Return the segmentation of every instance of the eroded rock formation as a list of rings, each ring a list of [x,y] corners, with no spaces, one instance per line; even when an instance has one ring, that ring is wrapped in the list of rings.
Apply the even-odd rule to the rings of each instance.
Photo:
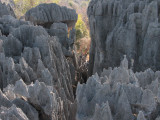
[[[126,54],[129,61],[129,67],[133,67],[134,71],[139,71],[151,68],[155,71],[160,69],[160,56],[159,52],[160,48],[159,33],[160,33],[159,24],[159,10],[160,4],[159,0],[101,0],[92,0],[89,5],[88,10],[88,14],[90,23],[91,37],[92,40],[90,52],[90,63],[89,74],[91,75],[97,73],[95,72],[101,73],[104,67],[105,68],[119,66],[120,61],[123,59],[123,55]]]
[[[63,47],[62,48],[63,52],[66,57],[73,57],[74,55],[72,54],[73,46],[74,43],[76,38],[75,37],[75,30],[74,28],[78,17],[76,12],[75,11],[75,10],[67,8],[68,7],[61,7],[56,4],[52,3],[53,4],[41,4],[38,6],[34,8],[33,8],[26,12],[25,17],[26,21],[30,21],[34,23],[32,24],[39,25],[40,25],[44,27],[50,36],[57,36],[59,39],[59,41]],[[68,38],[68,34],[70,35]]]
[[[89,78],[86,84],[79,84],[77,90],[77,103],[78,107],[77,114],[77,120],[137,120],[155,120],[159,118],[160,112],[159,90],[160,90],[160,71],[154,72],[150,69],[147,70],[143,72],[138,73],[134,73],[131,69],[128,69],[128,62],[126,58],[121,62],[121,66],[119,67],[114,68],[104,69],[100,76],[96,74]],[[143,82],[144,78],[146,82]]]
[[[14,11],[13,10],[9,4],[7,6],[6,4],[1,2],[1,0],[0,1],[0,17],[2,17],[4,15],[11,15],[15,17]]]
[[[36,7],[31,9],[26,13],[25,18],[27,21],[31,21],[35,24],[42,25],[48,27],[50,27],[50,25],[57,22],[57,23],[60,22],[66,23],[68,26],[69,27],[73,27],[75,24],[77,20],[77,16],[78,17],[75,11],[75,10],[67,8],[68,7],[60,7],[59,5],[52,3],[54,4],[40,4],[40,5]]]
[[[73,46],[75,38],[75,31],[74,26],[77,20],[77,15],[75,11],[55,4],[43,4],[29,10],[25,15],[26,21],[17,19],[11,16],[12,11],[5,11],[0,18],[0,28],[1,32],[0,37],[0,119],[5,120],[92,120],[160,120],[160,71],[152,71],[159,69],[159,55],[158,57],[159,43],[158,39],[159,31],[159,23],[158,16],[159,4],[158,0],[152,1],[132,1],[122,0],[118,1],[92,0],[89,6],[88,11],[90,21],[92,41],[90,55],[90,74],[97,73],[91,76],[85,84],[78,84],[75,101],[73,90],[73,86],[78,82],[75,81],[76,67],[76,59],[73,51]],[[134,70],[143,70],[149,67],[152,67],[142,72],[134,72]],[[0,4],[0,8],[6,6],[5,4]],[[126,53],[121,63],[119,62]],[[108,67],[113,66],[113,68]]]
[[[2,16],[0,16],[0,28],[1,32],[0,39],[0,102],[0,119],[5,120],[71,120],[75,120],[76,110],[76,103],[74,97],[72,85],[75,83],[75,65],[66,58],[72,59],[74,56],[72,47],[74,43],[75,36],[74,27],[70,23],[75,23],[77,20],[77,15],[75,11],[64,7],[61,7],[55,4],[47,5],[47,8],[45,4],[41,4],[39,9],[40,9],[44,12],[48,7],[47,13],[46,13],[49,18],[53,18],[52,21],[44,21],[41,19],[44,24],[40,24],[43,26],[39,26],[39,22],[34,19],[26,19],[31,21],[18,20],[10,15],[11,12],[8,14],[6,10]],[[28,15],[32,15],[29,18],[35,13],[34,8],[25,14]],[[68,37],[68,27],[73,27],[71,31],[70,37]],[[45,24],[49,24],[52,23],[50,29],[45,28]],[[59,9],[59,13],[56,13],[53,8]],[[45,14],[39,14],[42,18],[49,19],[45,18]],[[0,8],[6,5],[4,4],[0,4]],[[47,14],[51,12],[49,11],[55,12],[55,14]],[[32,23],[38,22],[37,23],[36,27]],[[54,20],[59,17],[58,21]]]

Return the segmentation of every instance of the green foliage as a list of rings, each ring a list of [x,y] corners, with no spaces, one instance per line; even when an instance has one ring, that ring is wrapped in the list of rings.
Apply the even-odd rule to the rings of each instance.
[[[15,8],[16,6],[15,10],[16,14],[18,17],[25,14],[26,12],[27,11],[33,7],[34,7],[42,3],[58,3],[61,1],[59,0],[14,0],[15,4]]]
[[[69,2],[69,6],[72,7],[73,5],[73,4],[70,0]]]
[[[82,19],[81,15],[78,15],[78,19],[75,27],[76,29],[76,34],[77,40],[88,36],[88,30],[83,20]]]
[[[82,44],[81,38],[82,39],[86,37],[88,37],[89,33],[87,28],[81,16],[82,15],[78,15],[78,19],[75,27],[76,31],[76,40],[75,44],[77,49],[78,50],[81,50],[81,53],[82,52],[83,52],[84,49],[85,51],[84,45],[83,47],[81,44]],[[83,49],[83,50],[82,50],[81,49]]]

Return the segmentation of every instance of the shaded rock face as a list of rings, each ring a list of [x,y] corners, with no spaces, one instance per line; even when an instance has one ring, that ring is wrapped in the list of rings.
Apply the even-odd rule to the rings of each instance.
[[[160,57],[159,52],[160,46],[159,35],[160,31],[159,26],[159,0],[136,0],[138,1],[132,0],[109,0],[111,1],[103,0],[92,0],[89,5],[88,9],[89,23],[90,21],[91,39],[92,39],[90,51],[90,61],[89,74],[91,75],[97,72],[101,73],[104,67],[105,68],[119,66],[120,61],[123,59],[123,55],[126,54],[129,61],[129,67],[133,67],[134,71],[139,71],[144,70],[148,68],[152,68],[155,71],[160,69]]]
[[[3,15],[0,19],[0,29],[3,35],[9,35],[9,33],[13,31],[17,28],[22,25],[31,25],[31,23],[26,21],[19,20],[10,15]]]
[[[34,8],[33,8],[26,12],[25,16],[25,20],[32,22],[34,24],[43,26],[46,30],[50,36],[57,36],[59,39],[60,44],[61,42],[63,52],[66,57],[73,57],[72,51],[73,49],[73,44],[76,39],[75,35],[75,28],[74,28],[77,21],[78,16],[75,10],[64,7],[61,7],[56,4],[52,3],[54,4],[41,4],[38,6]],[[70,30],[70,31],[67,30],[71,29]],[[69,38],[68,36],[69,33]]]
[[[72,50],[69,46],[74,44],[74,39],[73,41],[75,35],[74,28],[70,31],[72,31],[71,37],[68,37],[68,21],[72,21],[76,22],[77,17],[71,17],[77,15],[75,11],[62,7],[55,5],[51,5],[50,10],[54,7],[60,10],[58,14],[52,14],[51,16],[56,18],[60,16],[67,21],[66,23],[56,23],[59,22],[65,22],[63,21],[55,21],[53,18],[51,29],[47,30],[44,26],[34,26],[31,22],[19,20],[10,15],[6,13],[2,16],[0,16],[0,28],[1,32],[0,37],[0,99],[0,119],[5,120],[71,120],[75,120],[76,110],[76,104],[73,93],[72,84],[75,83],[75,77],[74,75],[75,71],[74,64],[68,61],[66,57],[72,59]],[[49,34],[49,30],[52,31],[53,29],[53,35]],[[45,24],[50,24],[50,21],[45,21]],[[0,4],[0,8],[1,6],[4,4]],[[63,16],[65,15],[69,17]]]
[[[160,85],[160,77],[156,74],[160,72],[154,72],[150,69],[147,70],[143,72],[135,73],[130,69],[128,69],[128,62],[126,58],[121,62],[121,66],[119,67],[114,68],[104,69],[101,75],[96,74],[90,77],[87,82],[86,84],[78,84],[76,95],[77,105],[77,120],[137,120],[155,120],[159,119],[160,109],[159,105],[160,103],[158,100]],[[142,83],[142,82],[145,77],[146,83]]]
[[[11,16],[15,17],[14,11],[13,10],[9,4],[7,6],[4,2],[3,4],[0,0],[0,17],[2,17],[4,15],[13,15]]]
[[[25,15],[25,19],[28,21],[32,21],[35,24],[42,25],[47,27],[56,22],[59,23],[57,22],[62,22],[67,24],[69,28],[70,27],[73,27],[75,24],[77,20],[77,16],[78,17],[75,11],[75,10],[67,8],[68,7],[61,7],[56,4],[52,3],[54,4],[41,4],[38,6],[29,10]]]

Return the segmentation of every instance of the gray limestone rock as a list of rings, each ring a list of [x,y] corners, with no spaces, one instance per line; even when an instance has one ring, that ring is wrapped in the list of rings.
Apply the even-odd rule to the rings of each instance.
[[[68,49],[69,45],[68,40],[68,28],[66,24],[62,23],[53,23],[50,29],[49,30],[49,35],[53,36],[57,36],[59,39],[59,41],[62,45],[63,46]]]
[[[148,69],[143,72],[139,72],[135,73],[135,74],[139,81],[141,87],[142,85],[143,89],[145,86],[151,84],[154,78],[154,74],[153,70],[149,69]]]
[[[116,108],[116,111],[115,120],[133,120],[134,119],[132,114],[131,107],[126,94],[123,89],[121,93],[122,94],[120,94]]]
[[[22,51],[22,43],[17,39],[11,35],[9,35],[7,39],[8,40],[5,40],[3,44],[4,48],[4,50],[6,57],[9,57],[20,56]]]
[[[11,15],[15,17],[14,11],[13,10],[10,5],[6,5],[4,2],[3,4],[0,0],[0,17],[2,17],[4,15]]]
[[[41,25],[45,27],[50,27],[51,25],[52,24],[56,22],[62,22],[67,24],[69,28],[70,27],[73,27],[75,24],[77,20],[78,15],[76,14],[75,10],[67,8],[68,7],[61,7],[58,5],[53,3],[51,4],[41,4],[38,6],[34,8],[33,8],[26,12],[25,17],[25,18],[27,21],[31,21],[35,24]]]
[[[3,89],[4,93],[9,100],[12,101],[15,99],[16,99],[16,94],[14,92],[14,85],[9,84],[6,88]]]
[[[53,115],[55,111],[56,112],[55,110],[54,112],[54,107],[57,108],[57,103],[53,103],[57,101],[53,101],[56,99],[55,96],[56,98],[55,94],[51,94],[49,90],[45,84],[43,83],[39,83],[37,80],[34,85],[30,85],[28,89],[29,95],[30,97],[28,99],[31,104],[38,110],[39,110],[47,116],[48,116],[48,120],[51,119],[51,120],[53,119],[52,116],[53,118],[52,113]]]
[[[50,36],[57,36],[62,46],[63,52],[66,57],[72,57],[72,55],[73,45],[76,38],[75,36],[76,36],[75,30],[74,29],[76,21],[77,23],[78,16],[75,10],[64,7],[62,7],[58,5],[53,3],[54,4],[41,4],[38,6],[27,11],[25,15],[25,19],[34,23],[34,24],[43,26]],[[71,28],[71,31],[67,31],[70,30]],[[67,36],[70,35],[69,37]]]
[[[93,117],[91,120],[99,120],[97,119],[104,120],[113,120],[109,105],[108,101],[107,103],[102,104],[102,106],[101,107],[97,105],[95,109],[96,109]]]
[[[22,25],[31,25],[31,23],[26,21],[19,20],[10,15],[5,15],[1,17],[0,20],[0,29],[3,35],[9,35],[9,32],[10,34],[13,30],[14,32],[14,28],[15,29]]]
[[[128,61],[124,56],[124,60],[122,60],[120,67],[111,69],[112,68],[110,68],[106,70],[104,69],[100,77],[97,73],[93,75],[88,79],[86,84],[78,84],[76,93],[77,107],[77,117],[76,115],[77,120],[99,120],[103,119],[108,120],[112,119],[115,120],[136,120],[134,119],[141,120],[147,120],[154,119],[158,118],[159,110],[159,89],[160,91],[159,83],[157,79],[155,81],[156,72],[154,72],[150,69],[149,69],[144,72],[135,73],[130,69],[126,66],[128,66]],[[104,109],[104,103],[106,103],[108,102],[110,110],[110,114],[108,114],[108,110]],[[142,80],[145,80],[145,78],[147,82],[142,83]]]
[[[29,120],[39,120],[39,118],[37,110],[35,108],[25,101],[21,99],[15,99],[11,102],[14,104],[23,111],[24,115],[25,114]]]
[[[0,118],[3,120],[29,120],[27,117],[19,107],[18,109],[15,105],[11,105],[13,106],[9,108],[1,107],[0,112]]]
[[[14,93],[19,95],[22,96],[23,96],[27,98],[29,97],[28,90],[28,89],[26,85],[23,81],[24,80],[20,80],[16,82],[15,85],[14,89]]]
[[[4,95],[0,89],[0,107],[4,106],[5,107],[11,107],[12,105],[12,104],[8,98],[7,98],[5,94]]]
[[[69,56],[72,60],[72,49],[70,47],[74,40],[75,35],[74,31],[69,39],[68,34],[68,28],[73,27],[77,20],[77,15],[75,11],[65,7],[61,7],[55,4],[42,4],[37,7],[30,10],[26,13],[27,18],[26,19],[33,22],[37,24],[35,27],[29,22],[16,19],[9,15],[2,16],[0,19],[0,30],[2,31],[2,35],[0,35],[0,88],[3,90],[0,94],[0,107],[1,107],[1,102],[6,108],[0,108],[0,111],[4,111],[1,119],[6,119],[8,114],[8,116],[14,116],[13,119],[31,119],[39,120],[37,119],[46,120],[56,120],[60,119],[65,120],[75,120],[77,103],[74,98],[72,84],[75,83],[75,69],[69,67],[73,65],[65,58]],[[54,31],[52,36],[49,35],[49,30]],[[48,31],[47,29],[47,24],[50,24]],[[10,108],[13,104],[17,105],[11,108]],[[41,12],[45,13],[42,16]],[[33,19],[29,19],[34,16]],[[35,19],[37,17],[38,15],[38,19]],[[43,26],[37,26],[38,25],[42,25]]]
[[[157,97],[159,98],[157,98],[159,103],[160,103],[160,89],[159,87]]]
[[[28,47],[33,47],[33,45],[37,37],[43,35],[48,36],[48,34],[43,27],[39,26],[25,25],[23,25],[13,31],[12,34],[12,35],[18,39],[22,44],[23,46]]]
[[[103,0],[91,0],[88,9],[88,14],[90,26],[91,44],[90,53],[89,76],[97,72],[100,74],[104,68],[113,67],[118,67],[120,62],[123,58],[124,53],[129,61],[129,67],[136,71],[141,71],[151,67],[155,71],[160,69],[160,62],[159,47],[160,49],[159,35],[160,31],[159,26],[159,0],[136,0],[138,1],[130,0],[109,0],[111,1]]]
[[[152,93],[153,92],[147,89],[145,90],[144,91],[142,97],[142,99],[141,104],[145,106],[148,111],[152,111],[155,110],[157,105],[156,104],[155,97],[154,99],[154,94]]]
[[[142,111],[140,111],[137,117],[137,120],[146,120]]]
[[[52,85],[53,83],[52,82],[53,78],[51,74],[48,69],[45,69],[43,70],[39,73],[40,75],[39,81],[41,82],[45,82],[46,85]]]
[[[157,117],[156,120],[160,120],[160,117]]]
[[[3,40],[0,40],[0,52],[3,52]]]

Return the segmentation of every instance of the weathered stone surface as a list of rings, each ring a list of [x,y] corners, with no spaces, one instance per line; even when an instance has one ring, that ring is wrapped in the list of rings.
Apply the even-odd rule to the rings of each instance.
[[[100,76],[96,72],[96,74],[92,76],[88,79],[86,84],[78,84],[77,91],[76,90],[77,110],[77,117],[76,115],[77,120],[99,120],[103,119],[108,120],[112,119],[115,120],[147,120],[154,119],[158,118],[159,112],[159,104],[158,100],[159,96],[159,82],[156,77],[155,78],[157,72],[154,72],[150,69],[147,70],[143,72],[135,73],[130,69],[128,67],[128,61],[124,56],[124,60],[121,63],[120,67],[114,69],[110,68],[106,70],[104,69]],[[107,108],[103,106],[108,106],[109,105],[110,110],[104,108]],[[147,82],[142,82],[145,78]],[[147,75],[151,76],[153,77],[147,77]],[[108,101],[108,105],[103,104],[107,103]],[[151,75],[148,73],[152,73]]]
[[[15,99],[16,99],[16,95],[14,91],[14,85],[9,84],[6,88],[3,89],[4,93],[9,100],[12,101]]]
[[[11,15],[15,17],[14,11],[13,10],[10,5],[6,5],[4,2],[3,4],[0,0],[0,17],[2,17],[4,15]]]
[[[148,111],[152,111],[156,109],[156,102],[153,94],[152,91],[151,91],[147,89],[145,90],[144,91],[142,97],[142,99],[141,104],[145,106]]]
[[[26,85],[22,80],[18,80],[20,81],[17,81],[15,86],[10,86],[9,84],[8,88],[5,88],[5,92],[4,95],[0,90],[0,94],[0,118],[3,118],[1,119],[5,120],[7,119],[7,117],[14,116],[19,120],[23,120],[22,117],[26,119],[25,116],[29,119],[32,120],[40,120],[38,119],[45,120],[57,120],[61,118],[63,118],[65,120],[73,120],[75,119],[76,109],[76,104],[69,101],[65,95],[65,93],[58,93],[56,89],[52,86],[46,86],[44,82],[42,82],[36,81],[35,84]],[[11,97],[12,96],[7,94],[9,94],[14,94],[15,96],[11,98],[13,102],[9,102],[11,101],[6,97]],[[13,120],[14,120],[16,119],[13,117]],[[12,120],[11,118],[8,118],[10,120],[11,119]],[[5,106],[6,108],[2,107]],[[11,105],[14,104],[13,106]],[[2,113],[1,111],[2,109]]]
[[[11,107],[12,105],[12,104],[7,97],[3,94],[1,90],[0,91],[0,107],[4,106],[5,107]]]
[[[118,102],[116,108],[116,112],[115,119],[118,120],[118,119],[123,120],[129,120],[127,119],[133,120],[134,119],[132,114],[131,107],[128,100],[126,93],[125,94],[124,90],[122,90],[118,99]]]
[[[95,74],[97,72],[100,74],[104,68],[113,67],[119,66],[119,64],[122,59],[125,53],[129,61],[129,67],[133,68],[134,71],[139,71],[144,70],[151,67],[155,71],[160,69],[160,59],[159,50],[160,46],[159,37],[160,30],[159,27],[159,5],[160,5],[158,0],[152,1],[154,0],[136,0],[138,1],[130,0],[112,0],[108,1],[104,0],[91,0],[88,9],[88,14],[90,25],[91,41],[90,58],[89,71],[89,75]]]
[[[52,117],[53,109],[54,105],[57,105],[55,104],[53,104],[53,100],[55,99],[54,96],[55,98],[54,93],[52,97],[51,95],[52,95],[47,87],[44,83],[39,83],[37,80],[34,85],[30,85],[28,89],[29,95],[28,99],[31,104],[37,108],[35,109],[42,110],[46,115],[50,115],[50,117]]]
[[[29,120],[20,108],[18,108],[14,105],[11,105],[13,106],[9,108],[1,107],[0,110],[0,118],[3,120]]]
[[[46,30],[50,36],[57,36],[59,40],[60,44],[61,42],[63,52],[66,57],[71,57],[73,56],[72,49],[73,51],[73,46],[74,42],[76,39],[75,34],[76,36],[75,29],[74,31],[75,24],[78,18],[78,16],[75,10],[64,7],[62,7],[58,5],[53,3],[54,4],[41,4],[38,6],[34,8],[33,8],[26,12],[25,17],[26,20],[29,21],[33,22],[35,24],[43,26]],[[70,31],[68,33],[68,30],[72,30]],[[70,35],[69,37],[67,36]]]
[[[97,105],[95,109],[95,113],[92,120],[99,120],[97,119],[104,120],[113,120],[110,109],[108,102],[101,105],[103,106],[101,107]]]
[[[39,118],[37,110],[28,103],[25,101],[21,99],[15,99],[11,102],[14,104],[23,111],[24,115],[25,114],[29,120],[39,120]]]
[[[73,91],[72,86],[73,81],[75,81],[75,77],[71,77],[71,72],[70,65],[64,55],[64,50],[68,53],[69,49],[68,36],[68,29],[67,24],[69,25],[69,22],[75,23],[77,19],[77,16],[73,22],[69,12],[68,18],[64,19],[66,20],[70,19],[71,21],[66,21],[67,23],[55,23],[52,25],[52,29],[59,30],[66,38],[61,41],[65,41],[64,45],[60,43],[60,39],[58,35],[51,37],[47,32],[42,26],[34,26],[28,22],[24,21],[18,20],[10,16],[3,16],[0,20],[0,29],[2,30],[2,34],[0,42],[0,88],[2,89],[0,102],[6,107],[5,111],[7,116],[7,111],[11,106],[12,104],[16,104],[16,107],[21,108],[23,112],[28,118],[28,119],[55,120],[61,119],[66,120],[75,120],[76,110],[76,103],[74,99]],[[71,54],[68,56],[72,56],[72,52],[70,50]],[[67,15],[66,12],[62,13]],[[37,79],[40,82],[36,82]],[[25,110],[29,108],[29,111]]]
[[[69,48],[68,37],[68,28],[66,24],[62,23],[53,23],[50,29],[49,30],[49,35],[53,36],[57,36],[59,39],[59,41],[62,45],[63,46],[68,49]]]
[[[18,39],[22,44],[23,46],[28,47],[33,47],[33,45],[36,39],[36,37],[43,35],[48,36],[48,34],[43,27],[39,26],[25,25],[23,25],[21,26],[12,32],[12,35]]]
[[[69,28],[70,27],[73,27],[75,24],[77,20],[77,16],[78,17],[75,11],[75,10],[64,7],[61,7],[56,4],[52,3],[54,4],[41,4],[38,6],[34,8],[33,8],[26,12],[25,17],[25,18],[27,21],[31,21],[35,24],[42,25],[46,27],[51,26],[51,24],[55,23],[56,22],[62,22],[67,24]]]
[[[157,117],[156,120],[160,120],[160,117]]]
[[[22,81],[24,80],[20,80],[16,82],[15,85],[14,89],[14,93],[19,95],[22,96],[26,97],[27,99],[29,97],[28,90],[28,89],[24,82]]]
[[[140,111],[138,115],[137,120],[146,120],[142,111]]]
[[[3,35],[7,35],[11,32],[14,31],[15,28],[17,28],[22,25],[31,25],[31,23],[26,21],[19,20],[10,15],[5,15],[1,17],[0,20],[0,29]]]
[[[20,56],[22,52],[22,43],[16,38],[11,35],[9,35],[7,40],[5,40],[3,44],[4,48],[4,50],[6,57],[9,57]]]

